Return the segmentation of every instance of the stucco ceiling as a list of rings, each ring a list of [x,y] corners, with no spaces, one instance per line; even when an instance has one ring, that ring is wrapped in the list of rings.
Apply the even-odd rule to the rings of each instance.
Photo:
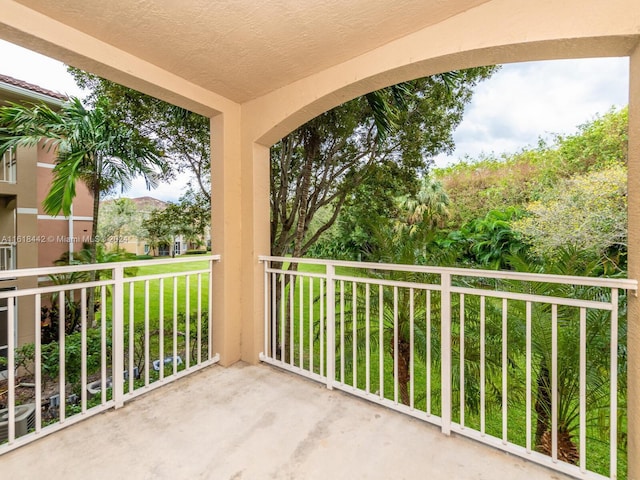
[[[244,102],[378,47],[398,38],[482,4],[488,0],[190,0],[55,0],[17,0],[22,4],[162,68],[171,71],[196,84],[238,102]]]

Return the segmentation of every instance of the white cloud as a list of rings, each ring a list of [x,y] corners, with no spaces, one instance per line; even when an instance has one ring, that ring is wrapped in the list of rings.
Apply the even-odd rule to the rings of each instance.
[[[574,132],[577,126],[585,123],[614,107],[620,108],[628,103],[628,58],[602,58],[596,59],[563,60],[521,63],[504,65],[493,77],[476,87],[473,98],[465,113],[464,118],[454,135],[456,150],[451,156],[436,156],[437,166],[453,163],[466,155],[477,157],[482,153],[511,153],[536,144],[539,137],[547,138],[551,135]]]
[[[75,84],[72,76],[68,73],[64,64],[58,61],[0,39],[0,57],[2,61],[0,68],[0,73],[24,81],[70,96],[85,97],[84,91]]]
[[[160,183],[157,188],[150,190],[147,189],[144,179],[138,178],[133,181],[131,188],[121,193],[118,190],[116,197],[125,197],[132,198],[148,196],[165,201],[177,202],[180,197],[186,192],[188,185],[189,179],[183,175],[168,183]]]

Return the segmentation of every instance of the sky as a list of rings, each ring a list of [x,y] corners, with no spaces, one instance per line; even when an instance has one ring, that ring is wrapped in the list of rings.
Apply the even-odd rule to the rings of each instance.
[[[465,110],[463,120],[454,133],[456,148],[452,155],[440,155],[434,159],[437,167],[454,163],[466,157],[477,158],[483,154],[499,155],[513,153],[537,144],[539,138],[549,139],[555,134],[573,134],[579,125],[586,123],[614,108],[620,108],[628,103],[628,58],[603,58],[599,59],[561,60],[503,65],[498,72],[475,88],[472,100]],[[0,73],[69,95],[83,97],[83,92],[78,88],[62,63],[0,40]],[[177,201],[189,180],[181,178],[169,184],[162,184],[154,191],[147,191],[143,181],[136,181],[131,189],[123,194],[130,197],[151,196],[167,201]]]

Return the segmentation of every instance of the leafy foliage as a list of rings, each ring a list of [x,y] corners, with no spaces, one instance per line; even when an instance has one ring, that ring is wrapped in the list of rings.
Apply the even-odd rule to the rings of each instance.
[[[616,266],[620,263],[620,250],[625,249],[627,240],[627,225],[626,166],[618,164],[604,169],[577,176],[560,182],[557,188],[546,191],[539,200],[530,203],[527,207],[528,216],[517,221],[513,225],[514,230],[520,233],[525,241],[530,244],[534,254],[542,258],[553,258],[564,248],[571,247],[591,253],[597,258],[612,253],[618,253],[613,261]]]
[[[403,190],[410,192],[415,191],[417,174],[428,170],[430,157],[453,148],[452,131],[461,120],[464,106],[471,98],[473,86],[491,75],[496,67],[484,67],[420,79],[354,99],[313,119],[277,143],[271,150],[271,236],[272,254],[279,255],[290,252],[295,256],[304,255],[309,249],[335,222],[343,206],[360,185],[371,179],[381,185],[383,178],[392,178],[396,185],[406,185]],[[309,230],[316,213],[329,206],[332,214],[322,223],[313,224],[315,230]]]
[[[511,206],[524,208],[529,202],[540,200],[547,191],[555,189],[558,183],[573,176],[604,169],[614,165],[625,165],[627,156],[627,139],[628,109],[624,108],[619,111],[611,111],[593,121],[580,126],[575,134],[554,137],[550,144],[541,140],[537,146],[523,150],[515,154],[498,157],[492,155],[482,156],[476,160],[468,159],[450,167],[434,170],[434,176],[442,182],[451,200],[451,214],[448,228],[458,229],[465,223],[484,216],[490,211]]]
[[[162,172],[164,180],[170,180],[180,173],[187,173],[191,174],[195,192],[205,197],[210,204],[210,124],[208,118],[86,72],[70,67],[69,71],[74,77],[79,86],[91,91],[88,101],[93,105],[106,100],[110,108],[110,115],[121,125],[140,130],[142,134],[158,141],[164,157],[170,160]]]

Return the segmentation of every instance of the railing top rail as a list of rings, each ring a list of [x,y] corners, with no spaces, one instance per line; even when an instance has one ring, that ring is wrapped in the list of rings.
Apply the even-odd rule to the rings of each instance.
[[[269,256],[258,256],[259,261],[324,265],[329,265],[352,268],[393,271],[404,271],[420,273],[443,274],[447,273],[454,276],[487,278],[536,282],[614,288],[637,291],[639,282],[635,279],[623,279],[577,276],[560,275],[474,269],[398,264],[317,259]]]
[[[150,260],[138,260],[132,261],[74,265],[55,267],[31,268],[7,270],[0,273],[0,280],[37,276],[43,276],[79,272],[109,270],[116,268],[123,268],[180,263],[191,263],[203,261],[220,261],[220,255],[204,255],[195,257],[166,259]]]

